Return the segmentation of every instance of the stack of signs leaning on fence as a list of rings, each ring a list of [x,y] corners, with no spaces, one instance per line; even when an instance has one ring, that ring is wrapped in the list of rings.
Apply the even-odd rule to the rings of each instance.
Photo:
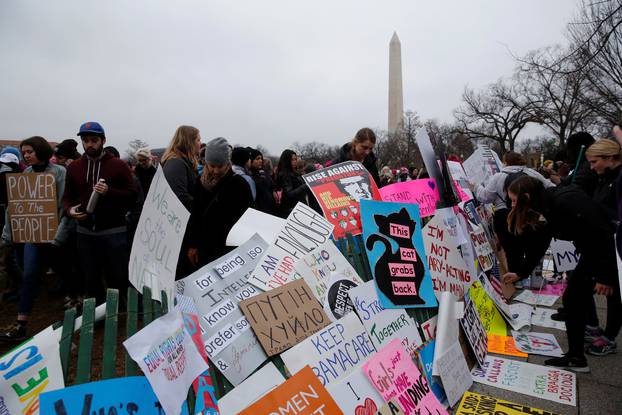
[[[133,241],[129,263],[129,280],[136,289],[142,292],[143,287],[150,287],[152,298],[159,301],[161,297],[161,291],[165,291],[169,300],[168,305],[172,307],[174,295],[176,268],[183,239],[190,214],[173,192],[164,175],[162,168],[158,168],[144,203]]]
[[[380,200],[380,194],[376,184],[372,177],[361,163],[354,161],[348,161],[309,173],[303,176],[322,209],[325,216],[334,226],[334,239],[341,239],[348,233],[356,236],[362,232],[362,227],[360,219],[360,199]]]
[[[278,232],[276,237],[248,279],[249,283],[264,291],[281,286],[295,279],[294,264],[302,258],[316,249],[323,244],[328,241],[333,229],[333,225],[305,204],[299,202],[289,215],[283,228]]]
[[[295,374],[304,367],[309,364],[324,386],[342,378],[351,372],[376,352],[373,344],[355,313],[349,314],[314,334],[302,342],[281,354],[282,359],[290,373]]]
[[[59,340],[50,326],[0,359],[0,374],[3,380],[0,384],[0,414],[23,414],[34,415],[55,413],[51,411],[40,411],[41,406],[39,400],[41,394],[64,388],[64,383],[59,352]]]
[[[178,412],[168,412],[158,399],[146,378],[142,376],[134,376],[104,380],[77,385],[44,394],[41,397],[40,413],[47,415],[100,414],[140,414],[157,415],[165,413],[169,415],[174,414],[188,415],[188,407],[184,404]]]
[[[363,200],[361,206],[365,246],[381,303],[385,308],[418,307],[435,307],[437,303],[427,265],[426,258],[422,237],[422,228],[417,205],[409,204],[405,205],[394,203]]]
[[[55,176],[50,173],[16,173],[6,175],[7,196],[8,200],[7,210],[11,233],[11,240],[15,243],[48,243],[54,241],[58,225],[58,211]]]
[[[239,306],[250,323],[264,350],[268,356],[276,355],[293,346],[330,324],[329,319],[304,280],[295,280],[284,285],[256,295],[240,302]]]
[[[403,348],[398,338],[394,339],[364,364],[363,369],[369,379],[376,389],[387,402],[394,397],[401,410],[407,415],[414,415],[418,413],[431,413],[437,415],[447,415],[446,411],[439,402],[432,391],[425,376],[419,370],[409,355]]]
[[[171,415],[179,415],[182,411],[188,390],[196,378],[208,369],[208,364],[202,357],[186,329],[181,311],[178,307],[149,324],[123,342],[128,353],[145,374],[165,413]]]
[[[379,349],[395,338],[401,339],[403,345],[412,357],[416,358],[416,349],[423,344],[414,320],[406,313],[404,309],[385,309],[380,302],[373,281],[368,281],[352,289],[348,292],[355,310],[360,318],[376,349]]]
[[[178,293],[193,298],[199,311],[202,336],[207,354],[220,372],[234,385],[238,385],[268,358],[267,357],[254,334],[248,321],[239,308],[239,302],[260,292],[257,288],[247,283],[248,276],[259,262],[266,250],[268,245],[262,238],[255,234],[250,240],[222,257],[208,264],[189,276],[176,282]]]

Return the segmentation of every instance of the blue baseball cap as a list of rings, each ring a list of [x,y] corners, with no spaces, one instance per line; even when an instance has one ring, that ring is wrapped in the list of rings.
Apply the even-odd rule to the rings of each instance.
[[[92,134],[96,135],[105,136],[105,133],[103,128],[99,123],[95,122],[86,122],[81,125],[79,131],[76,135],[80,136],[88,134]]]

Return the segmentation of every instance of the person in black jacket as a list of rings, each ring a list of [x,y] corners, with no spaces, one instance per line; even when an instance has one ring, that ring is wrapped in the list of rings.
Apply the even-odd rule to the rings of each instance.
[[[187,254],[190,261],[195,267],[200,267],[222,256],[233,248],[226,246],[226,238],[232,227],[252,204],[253,200],[250,188],[243,177],[234,173],[231,167],[231,148],[226,139],[219,137],[207,143],[205,154],[206,165],[197,184],[197,191],[189,225],[189,247]]]
[[[177,129],[169,145],[165,151],[161,160],[163,173],[173,192],[188,211],[192,212],[194,206],[197,175],[198,158],[200,150],[201,140],[200,134],[197,128],[190,126],[180,126]],[[182,245],[176,271],[176,279],[182,278],[190,274],[194,269],[186,254],[188,247],[188,231],[186,231]]]
[[[591,199],[581,190],[574,186],[558,187],[545,189],[542,183],[534,178],[524,176],[509,184],[508,195],[512,202],[512,209],[507,217],[510,230],[518,235],[528,229],[541,233],[541,243],[528,251],[525,260],[525,270],[529,274],[544,255],[552,237],[573,242],[580,256],[577,266],[569,278],[569,282],[563,297],[563,303],[566,314],[565,319],[569,348],[564,357],[545,360],[545,365],[565,368],[579,372],[589,372],[583,344],[587,315],[587,306],[594,291],[598,294],[612,296],[615,284],[613,279],[617,277],[615,251],[612,237],[613,225],[607,218],[602,207]],[[514,282],[521,277],[512,269],[502,277],[505,282]]]
[[[373,152],[373,149],[376,143],[376,137],[374,132],[369,128],[361,128],[356,134],[352,141],[342,146],[338,157],[332,161],[332,164],[341,163],[347,161],[360,161],[372,176],[377,186],[381,185],[378,170],[376,163],[377,159]]]
[[[572,170],[571,174],[562,179],[558,176],[554,175],[550,178],[556,185],[561,186],[574,185],[580,188],[591,196],[596,180],[596,174],[590,169],[590,165],[586,158],[586,152],[595,141],[592,135],[586,132],[578,132],[570,135],[566,141],[566,159]],[[583,146],[583,152],[580,151]]]
[[[310,190],[302,177],[297,171],[298,155],[292,150],[286,149],[281,154],[277,168],[277,187],[282,190],[280,209],[280,216],[286,219],[298,202],[309,204],[309,197],[314,197],[310,194]]]
[[[270,174],[267,173],[263,168],[264,160],[263,155],[259,150],[248,147],[251,162],[250,167],[250,172],[256,186],[256,191],[255,208],[260,211],[274,215],[278,215],[274,194],[275,190],[275,184]]]

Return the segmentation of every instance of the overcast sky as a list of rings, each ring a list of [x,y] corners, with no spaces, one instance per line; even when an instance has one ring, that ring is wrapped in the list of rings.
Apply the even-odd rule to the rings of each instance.
[[[189,124],[200,128],[203,141],[222,135],[234,143],[265,146],[275,155],[294,142],[319,141],[337,145],[348,141],[361,126],[387,129],[388,71],[388,44],[394,30],[398,33],[402,46],[404,108],[417,111],[422,117],[450,121],[465,85],[478,88],[512,72],[514,64],[508,49],[517,54],[564,41],[563,29],[577,11],[575,0],[499,0],[312,1],[189,1],[121,0],[117,1],[1,0],[0,5],[0,139],[20,139],[37,134],[54,141],[74,137],[81,121],[100,121],[106,130],[108,142],[123,151],[131,139],[141,138],[154,147],[165,147],[178,125]]]

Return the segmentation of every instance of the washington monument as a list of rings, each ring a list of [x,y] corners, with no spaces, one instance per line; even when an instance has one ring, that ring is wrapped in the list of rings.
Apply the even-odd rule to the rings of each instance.
[[[389,134],[395,133],[400,127],[403,117],[403,96],[402,75],[401,52],[401,43],[395,31],[390,41],[389,54],[389,84],[388,107],[388,130]]]

